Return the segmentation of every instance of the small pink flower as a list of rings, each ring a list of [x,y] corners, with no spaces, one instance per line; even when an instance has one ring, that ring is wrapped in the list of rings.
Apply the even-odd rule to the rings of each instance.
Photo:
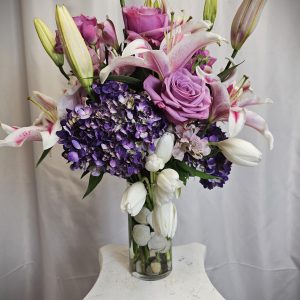
[[[211,150],[208,143],[208,139],[206,138],[201,139],[197,134],[200,130],[194,126],[196,125],[190,125],[184,124],[186,125],[177,125],[175,129],[177,137],[177,141],[175,145],[173,150],[173,154],[174,158],[179,160],[183,160],[185,153],[187,153],[194,157],[195,159],[199,159],[210,154]]]

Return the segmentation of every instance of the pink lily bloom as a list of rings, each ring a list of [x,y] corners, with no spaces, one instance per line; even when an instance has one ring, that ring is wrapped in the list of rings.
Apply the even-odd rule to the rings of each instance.
[[[271,99],[263,99],[255,95],[250,87],[249,81],[247,82],[240,88],[235,82],[231,83],[226,88],[226,82],[222,83],[216,75],[204,73],[200,68],[197,68],[197,74],[210,85],[213,99],[209,119],[210,122],[223,121],[228,122],[229,137],[234,137],[238,135],[245,125],[253,128],[263,135],[267,140],[270,150],[273,150],[274,139],[272,133],[271,133],[265,120],[258,114],[248,109],[249,106],[273,103]]]
[[[0,147],[21,147],[25,141],[42,141],[44,151],[53,147],[58,141],[59,137],[55,134],[61,128],[60,123],[60,118],[62,118],[65,113],[67,108],[72,109],[78,104],[82,102],[82,98],[79,96],[80,86],[77,80],[70,89],[66,89],[63,96],[60,99],[58,103],[53,99],[37,91],[33,92],[36,98],[31,100],[43,111],[35,121],[34,121],[32,126],[24,127],[10,126],[2,123],[1,127],[7,134],[6,138],[0,141]]]
[[[212,43],[219,43],[224,40],[221,36],[207,31],[208,27],[207,23],[203,22],[197,26],[188,24],[189,28],[189,33],[186,33],[187,29],[183,26],[183,36],[172,39],[172,45],[166,49],[153,50],[148,42],[142,39],[138,39],[128,44],[126,48],[125,48],[121,57],[117,57],[113,60],[112,60],[108,66],[101,70],[100,77],[102,84],[106,80],[110,73],[117,68],[129,66],[141,67],[144,68],[149,69],[157,73],[160,77],[162,79],[166,77],[171,73],[181,68],[183,68],[197,50],[206,46]],[[162,41],[162,47],[167,43]]]

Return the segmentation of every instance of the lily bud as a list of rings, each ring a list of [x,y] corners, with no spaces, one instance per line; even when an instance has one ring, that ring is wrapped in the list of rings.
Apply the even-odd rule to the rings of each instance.
[[[263,10],[266,0],[243,0],[243,1],[238,10],[233,20],[231,30],[231,43],[234,50],[239,51],[242,46],[254,30],[259,20],[261,14]]]
[[[136,182],[128,187],[123,194],[123,195],[120,207],[123,212],[128,212],[131,216],[135,216],[140,212],[143,207],[146,200],[147,191],[143,183],[141,182]]]
[[[58,29],[60,38],[63,46],[64,52],[69,63],[75,75],[83,87],[90,91],[90,87],[93,81],[93,67],[92,60],[87,47],[83,38],[74,21],[72,17],[64,5],[60,7],[57,4],[56,9],[56,22]]]
[[[50,57],[53,61],[58,67],[62,67],[64,63],[64,58],[63,54],[57,53],[55,50],[55,43],[56,45],[55,35],[49,28],[41,19],[35,18],[34,21],[34,25],[39,38],[45,50]]]
[[[114,49],[118,49],[119,45],[118,46],[118,41],[116,32],[115,27],[113,23],[110,19],[108,19],[99,25],[100,29],[101,38],[102,42],[113,47]]]
[[[251,143],[241,139],[235,138],[230,138],[220,142],[214,143],[222,152],[225,157],[230,161],[236,164],[243,166],[255,166],[261,161],[262,157],[262,153]]]
[[[158,157],[162,159],[164,163],[166,163],[171,159],[173,151],[175,138],[174,134],[167,132],[163,134],[163,135],[159,140],[156,146],[155,153]]]
[[[170,202],[161,206],[157,206],[154,208],[153,215],[153,227],[155,232],[165,237],[166,238],[173,238],[175,234],[177,226],[177,211],[175,205],[171,202]]]
[[[149,172],[156,172],[164,168],[165,165],[163,160],[155,154],[152,154],[146,158],[146,162],[145,167]]]
[[[205,2],[203,16],[203,20],[208,21],[210,21],[212,24],[211,28],[212,28],[215,21],[217,15],[218,1],[219,0],[206,0]]]

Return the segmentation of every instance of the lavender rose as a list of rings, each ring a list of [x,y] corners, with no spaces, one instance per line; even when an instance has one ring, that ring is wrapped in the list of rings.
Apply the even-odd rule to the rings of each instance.
[[[210,91],[203,80],[198,77],[193,75],[186,69],[182,68],[171,74],[162,81],[151,75],[144,81],[144,88],[148,93],[156,105],[164,111],[169,121],[175,124],[180,124],[189,120],[203,120],[208,118],[211,102],[211,98]]]
[[[143,38],[153,45],[155,46],[159,46],[164,37],[164,30],[168,27],[169,23],[169,18],[167,14],[161,9],[157,8],[153,8],[142,6],[139,7],[135,6],[126,6],[122,9],[125,26],[128,36],[129,42],[138,38]]]

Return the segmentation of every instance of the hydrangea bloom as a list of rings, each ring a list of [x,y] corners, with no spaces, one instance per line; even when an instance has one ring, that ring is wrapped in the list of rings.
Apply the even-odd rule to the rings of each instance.
[[[89,99],[85,106],[78,106],[73,110],[68,112],[66,118],[61,121],[62,130],[57,133],[64,148],[63,157],[67,159],[71,164],[71,169],[76,169],[89,170],[95,177],[102,172],[107,172],[114,175],[126,178],[138,173],[145,167],[145,158],[149,152],[153,151],[155,147],[154,143],[165,131],[168,125],[166,121],[157,111],[154,105],[144,93],[137,94],[128,89],[126,84],[119,83],[112,81],[108,81],[104,84],[93,84],[94,99]]]
[[[200,170],[208,174],[219,177],[215,179],[201,179],[200,182],[204,188],[212,189],[215,187],[223,187],[225,183],[229,178],[232,163],[226,159],[224,155],[220,152],[216,152],[212,151],[211,155],[205,156],[198,160],[191,155],[185,152],[184,160],[187,164]],[[207,138],[209,142],[216,142],[221,141],[226,139],[226,135],[220,128],[215,125],[217,124],[212,124],[206,131],[205,135],[201,138]]]

